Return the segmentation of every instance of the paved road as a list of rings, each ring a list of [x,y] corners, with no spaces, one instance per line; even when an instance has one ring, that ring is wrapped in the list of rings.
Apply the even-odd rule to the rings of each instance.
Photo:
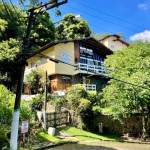
[[[52,148],[46,149],[49,150],[150,150],[150,144],[144,144],[132,143],[128,143],[114,142],[99,141],[95,142],[80,142],[77,144],[68,144],[59,146]]]

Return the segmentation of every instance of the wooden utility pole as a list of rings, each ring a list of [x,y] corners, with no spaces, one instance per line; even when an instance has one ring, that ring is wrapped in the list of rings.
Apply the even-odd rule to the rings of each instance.
[[[40,9],[39,14],[42,10],[43,12],[42,7],[46,12],[46,10],[51,9],[55,7],[57,7],[68,2],[68,0],[61,0],[63,1],[55,0],[51,0],[51,1],[41,4],[28,10],[28,15],[29,13],[28,19],[28,23],[26,33],[26,35],[23,41],[22,52],[23,54],[21,58],[21,63],[18,81],[17,86],[17,88],[15,100],[14,109],[12,123],[11,131],[10,144],[10,150],[17,150],[18,131],[19,125],[19,119],[20,107],[21,97],[23,86],[23,82],[25,69],[26,59],[26,55],[29,49],[30,39],[30,34],[31,28],[33,24],[33,19],[35,19],[37,13],[35,13],[35,10]]]
[[[46,132],[46,113],[47,99],[47,90],[48,92],[47,87],[47,80],[48,82],[47,77],[47,72],[46,70],[45,77],[45,92],[44,105],[44,129]]]

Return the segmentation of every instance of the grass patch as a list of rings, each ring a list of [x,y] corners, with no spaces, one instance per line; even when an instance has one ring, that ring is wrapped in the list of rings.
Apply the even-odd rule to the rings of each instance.
[[[75,127],[68,126],[66,127],[58,129],[62,132],[66,132],[69,133],[69,134],[74,136],[79,140],[97,140],[112,141],[121,141],[123,140],[119,137],[114,135],[105,135],[95,134],[90,132],[75,128]]]
[[[38,134],[38,141],[41,142],[45,142],[43,141],[57,144],[69,143],[73,143],[76,141],[68,140],[60,139],[54,136],[50,136],[50,135],[43,131],[40,131]]]
[[[42,142],[43,141],[47,141],[53,143],[57,143],[61,142],[61,140],[53,136],[51,136],[45,132],[44,131],[40,131],[38,134],[38,140]]]

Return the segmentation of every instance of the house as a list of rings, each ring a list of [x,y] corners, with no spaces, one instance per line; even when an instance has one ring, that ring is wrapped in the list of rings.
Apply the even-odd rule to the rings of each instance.
[[[116,34],[112,34],[114,35],[108,35],[100,39],[101,44],[102,43],[107,47],[113,51],[119,50],[120,49],[125,48],[129,46],[129,43],[128,43],[121,39],[121,36]]]
[[[28,64],[28,65],[25,70],[25,75],[29,74],[32,70],[37,68],[41,68],[46,71],[47,71],[49,77],[50,83],[49,90],[51,93],[55,93],[60,91],[65,90],[73,84],[79,84],[79,83],[84,85],[87,91],[100,91],[107,81],[107,80],[108,79],[103,76],[107,74],[107,71],[104,65],[104,59],[107,57],[105,56],[113,53],[113,52],[99,41],[91,37],[87,37],[89,38],[72,39],[52,42],[44,46],[30,55],[27,60]]]

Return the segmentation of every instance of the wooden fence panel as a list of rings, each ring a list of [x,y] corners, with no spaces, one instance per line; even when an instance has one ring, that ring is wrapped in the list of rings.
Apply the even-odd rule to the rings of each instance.
[[[56,112],[46,113],[46,127],[48,130],[48,127],[57,127],[63,125],[65,125],[69,123],[69,117],[68,119],[69,115],[69,112],[68,111],[64,111],[62,112]]]

